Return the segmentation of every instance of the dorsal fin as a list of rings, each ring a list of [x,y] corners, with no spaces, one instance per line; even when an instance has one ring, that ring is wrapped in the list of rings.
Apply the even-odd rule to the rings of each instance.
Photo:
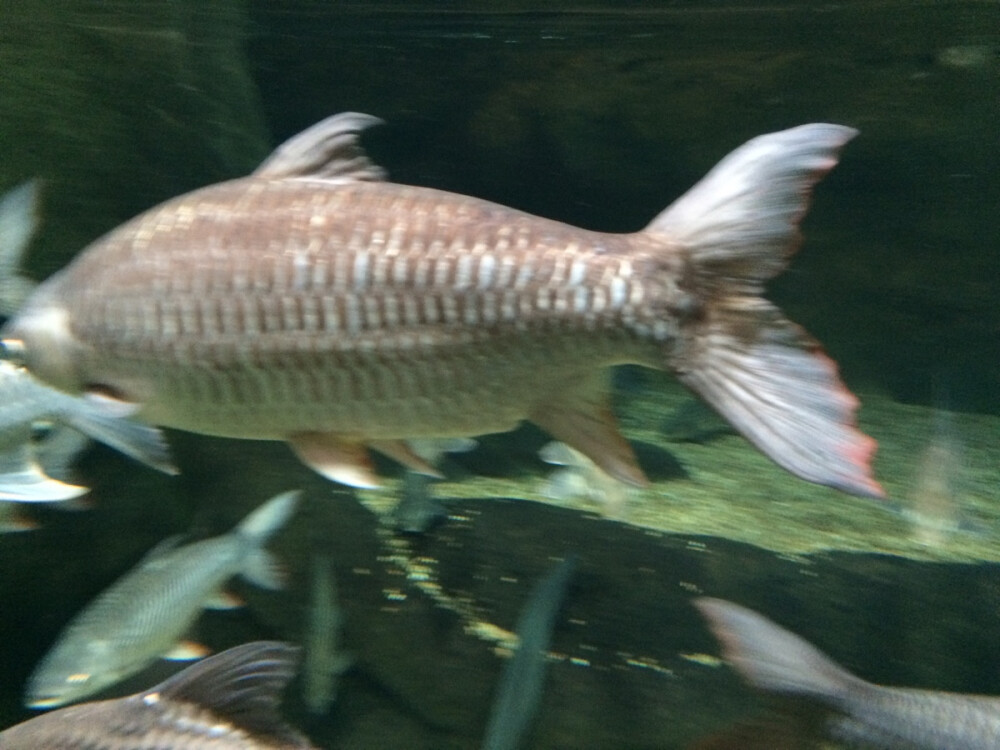
[[[346,112],[328,117],[284,142],[254,171],[253,176],[272,178],[299,177],[317,177],[345,182],[362,181],[379,181],[386,178],[385,171],[370,161],[358,141],[358,134],[366,128],[384,123],[378,118],[363,113]]]
[[[197,705],[251,733],[277,739],[293,747],[310,748],[308,741],[284,722],[279,712],[281,694],[296,672],[298,649],[286,643],[271,641],[256,641],[232,648],[194,664],[139,696],[146,704],[160,700],[181,701]]]

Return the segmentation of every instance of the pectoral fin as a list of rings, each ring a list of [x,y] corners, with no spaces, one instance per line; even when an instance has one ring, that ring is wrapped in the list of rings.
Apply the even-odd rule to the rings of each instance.
[[[321,475],[333,481],[355,487],[373,489],[380,486],[367,449],[361,442],[330,433],[314,432],[304,432],[289,436],[288,442],[301,461]]]
[[[550,400],[535,407],[528,418],[555,438],[582,453],[608,474],[626,483],[641,487],[648,486],[648,481],[639,466],[631,447],[619,431],[611,407],[603,373],[596,373],[586,377],[566,388]]]

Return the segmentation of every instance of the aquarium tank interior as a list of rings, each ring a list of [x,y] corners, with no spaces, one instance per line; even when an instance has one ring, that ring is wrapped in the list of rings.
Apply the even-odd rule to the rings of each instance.
[[[205,656],[259,640],[294,644],[293,669],[278,682],[283,745],[221,700],[204,704],[219,726],[240,728],[242,747],[462,750],[928,747],[938,729],[958,748],[1000,745],[1000,349],[1000,5],[982,0],[707,0],[366,2],[303,0],[22,0],[0,4],[0,361],[0,732],[71,705],[141,693]],[[866,682],[931,691],[914,724],[885,692],[887,746],[865,722],[852,678],[815,685],[795,643],[775,635],[770,620]],[[960,695],[997,696],[981,707],[997,733],[973,737]],[[75,658],[56,688],[41,688],[57,645]],[[754,673],[755,659],[782,663],[792,685]],[[288,140],[339,112],[373,116],[339,118],[312,139]],[[701,352],[718,353],[718,379],[700,375]],[[226,182],[161,209],[143,225],[126,222],[163,203]],[[554,291],[518,297],[545,273]],[[278,294],[273,314],[254,297]]]

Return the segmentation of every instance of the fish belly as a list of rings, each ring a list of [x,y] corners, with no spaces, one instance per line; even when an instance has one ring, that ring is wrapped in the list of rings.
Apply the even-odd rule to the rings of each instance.
[[[271,366],[240,363],[218,368],[179,365],[157,367],[155,362],[135,362],[132,369],[108,374],[108,381],[132,383],[136,391],[150,393],[139,415],[149,422],[204,434],[249,439],[282,439],[293,433],[308,431],[332,432],[366,439],[386,439],[474,435],[509,430],[531,415],[532,410],[614,361],[640,359],[642,348],[620,337],[556,336],[543,335],[535,337],[507,337],[406,356],[389,356],[377,353],[351,352],[310,355],[289,354]],[[115,358],[120,365],[126,356]]]

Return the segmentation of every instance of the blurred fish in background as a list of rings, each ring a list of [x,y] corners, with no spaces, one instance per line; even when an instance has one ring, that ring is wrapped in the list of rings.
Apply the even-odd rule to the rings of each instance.
[[[482,750],[516,750],[523,745],[525,735],[534,720],[540,705],[551,640],[557,617],[576,567],[577,558],[571,554],[559,562],[536,583],[519,616],[515,632],[518,640],[513,657],[507,662],[502,673],[482,745]]]
[[[282,569],[263,545],[286,523],[297,505],[299,492],[288,492],[275,496],[251,513],[231,533],[177,547],[178,538],[170,538],[153,549],[139,564],[104,591],[70,621],[30,677],[25,694],[25,705],[36,708],[52,708],[85,698],[140,671],[159,657],[189,659],[204,655],[204,649],[178,643],[204,607],[227,608],[235,605],[220,592],[225,581],[237,574],[260,587],[275,589],[283,587]]]
[[[286,723],[279,713],[281,694],[296,671],[297,650],[285,643],[260,641],[234,647],[191,666],[147,690],[127,697],[72,706],[41,715],[0,732],[0,746],[5,750],[133,750],[157,748],[161,750],[312,750],[309,740]]]
[[[943,408],[937,408],[934,413],[932,433],[928,442],[918,456],[915,476],[904,501],[900,503],[901,512],[911,525],[913,537],[922,544],[933,547],[943,546],[955,534],[968,526],[962,507],[962,477],[965,471],[961,441],[958,434],[953,413]]]
[[[770,693],[807,699],[826,709],[825,728],[830,738],[853,747],[883,750],[996,750],[1000,745],[1000,697],[984,696],[882,686],[867,682],[847,671],[809,643],[752,610],[724,600],[700,597],[695,604],[722,645],[726,661],[754,687]]]
[[[8,362],[0,362],[0,501],[25,502],[58,502],[77,497],[88,490],[48,476],[39,464],[33,432],[38,423],[49,422],[70,427],[147,465],[169,474],[176,474],[165,439],[159,429],[129,419],[130,409],[100,398],[70,395],[45,385],[24,369]],[[57,468],[65,468],[79,446],[79,441],[67,443],[60,437],[60,442],[49,446],[47,455]]]
[[[86,493],[88,488],[69,482],[69,466],[88,442],[87,436],[105,443],[146,464],[169,473],[176,473],[160,430],[128,420],[127,411],[105,400],[71,397],[42,383],[22,368],[0,362],[0,501],[57,503],[67,501]],[[40,181],[34,178],[0,196],[0,316],[9,317],[18,310],[37,284],[21,274],[21,262],[39,223]],[[33,528],[33,523],[20,518],[17,510],[0,506],[0,532]]]
[[[341,638],[344,618],[331,559],[327,553],[314,553],[312,560],[311,594],[304,642],[305,652],[302,669],[302,695],[306,708],[311,714],[319,716],[328,713],[332,704],[336,700],[338,679],[352,664],[353,658],[342,650]]]

